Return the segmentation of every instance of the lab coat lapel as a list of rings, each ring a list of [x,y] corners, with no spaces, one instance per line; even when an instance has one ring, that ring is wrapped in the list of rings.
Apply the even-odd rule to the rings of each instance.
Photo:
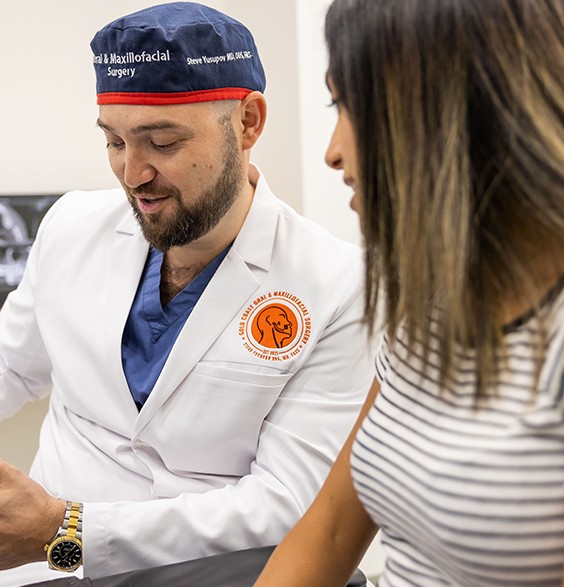
[[[112,378],[118,391],[116,397],[126,405],[133,417],[137,417],[137,409],[132,398],[123,370],[121,356],[121,344],[124,329],[144,267],[148,252],[148,244],[145,240],[137,223],[133,216],[128,214],[118,226],[112,242],[108,245],[107,252],[105,294],[105,343],[108,362]]]
[[[139,415],[138,428],[143,427],[166,400],[179,386],[201,358],[217,339],[247,300],[259,286],[259,282],[236,251],[231,250],[206,288],[179,335],[160,375],[151,393]]]

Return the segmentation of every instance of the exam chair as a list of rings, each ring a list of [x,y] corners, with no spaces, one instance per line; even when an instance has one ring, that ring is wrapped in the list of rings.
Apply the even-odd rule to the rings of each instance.
[[[24,587],[70,587],[232,587],[251,587],[263,568],[275,547],[270,546],[249,549],[215,555],[189,561],[122,573],[94,579],[87,578],[79,579],[72,576],[33,584]],[[367,587],[366,576],[358,569],[347,583],[347,587]]]

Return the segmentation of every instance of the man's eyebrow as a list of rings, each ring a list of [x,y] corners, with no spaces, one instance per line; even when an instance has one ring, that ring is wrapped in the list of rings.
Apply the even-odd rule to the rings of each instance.
[[[140,125],[129,129],[129,133],[136,135],[157,130],[177,130],[186,128],[175,122],[163,120],[164,121],[158,121],[150,124]],[[97,119],[96,125],[101,128],[115,134],[119,134],[110,126],[105,123],[100,119]]]

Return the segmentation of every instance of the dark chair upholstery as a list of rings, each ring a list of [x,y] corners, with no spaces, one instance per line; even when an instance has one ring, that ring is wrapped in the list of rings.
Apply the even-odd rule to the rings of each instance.
[[[255,548],[215,555],[189,561],[140,570],[127,572],[95,579],[70,577],[37,583],[33,583],[33,587],[192,587],[251,587],[274,550],[274,546]],[[346,587],[366,587],[366,576],[358,569],[348,582]]]

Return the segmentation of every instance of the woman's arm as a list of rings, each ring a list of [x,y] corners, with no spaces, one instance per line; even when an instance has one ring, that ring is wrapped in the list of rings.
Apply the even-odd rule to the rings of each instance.
[[[308,510],[275,550],[256,583],[254,587],[309,587],[316,585],[343,587],[353,573],[377,531],[377,527],[367,514],[358,498],[352,482],[350,467],[350,452],[358,429],[374,402],[379,389],[378,383],[374,381],[359,417],[319,494]]]

